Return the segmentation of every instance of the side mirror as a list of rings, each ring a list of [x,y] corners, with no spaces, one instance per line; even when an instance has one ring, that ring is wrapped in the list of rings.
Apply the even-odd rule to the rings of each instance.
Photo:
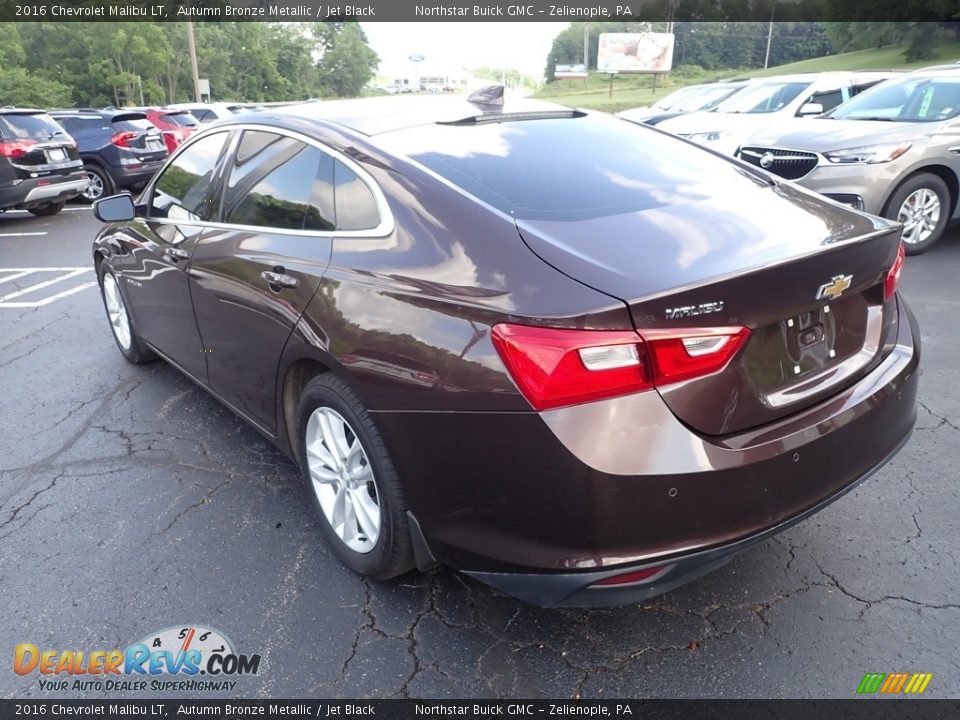
[[[102,222],[107,223],[131,221],[135,218],[136,212],[131,193],[124,193],[105,198],[95,201],[93,208],[95,217]]]
[[[810,102],[803,105],[798,112],[798,116],[802,117],[806,116],[823,114],[824,110],[822,104]]]

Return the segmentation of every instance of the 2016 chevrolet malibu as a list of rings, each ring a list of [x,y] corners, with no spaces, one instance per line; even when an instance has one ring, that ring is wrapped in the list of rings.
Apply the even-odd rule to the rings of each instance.
[[[914,318],[896,291],[902,263],[899,225],[845,207],[681,139],[613,117],[543,104],[392,97],[305,105],[228,119],[188,139],[139,197],[117,196],[99,201],[96,214],[106,225],[92,251],[111,328],[123,357],[136,364],[161,356],[242,416],[298,463],[327,540],[350,569],[379,579],[442,562],[496,588],[541,605],[617,605],[661,593],[717,567],[748,546],[809,515],[845,493],[896,453],[913,429],[920,339]]]

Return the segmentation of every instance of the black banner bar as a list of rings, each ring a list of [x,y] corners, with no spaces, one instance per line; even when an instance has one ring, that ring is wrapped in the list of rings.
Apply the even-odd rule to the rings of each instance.
[[[151,718],[181,718],[188,720],[203,718],[320,718],[324,720],[375,718],[382,720],[404,720],[457,717],[478,718],[497,717],[524,720],[531,718],[612,718],[682,720],[708,720],[765,718],[783,720],[814,720],[820,718],[851,720],[921,720],[959,717],[960,700],[886,700],[865,698],[848,700],[638,700],[575,701],[571,700],[453,701],[405,700],[185,700],[151,699],[97,700],[0,700],[0,718]]]
[[[831,20],[947,22],[957,20],[955,0],[918,0],[919,4],[839,0],[748,0],[736,4],[735,12],[725,8],[725,3],[702,3],[695,0],[521,0],[511,3],[495,0],[469,2],[462,0],[279,0],[0,0],[0,21],[25,22],[176,21],[219,22],[249,21],[260,22],[329,22],[352,21],[426,22],[437,21],[554,21],[558,22],[675,21],[770,21],[772,2],[773,16],[779,21],[808,21]]]

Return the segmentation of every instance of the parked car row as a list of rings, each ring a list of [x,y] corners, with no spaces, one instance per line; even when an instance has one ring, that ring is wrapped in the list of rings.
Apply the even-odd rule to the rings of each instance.
[[[70,199],[79,198],[89,202],[122,190],[140,190],[173,151],[203,123],[208,123],[256,108],[252,105],[221,103],[191,103],[178,105],[135,108],[81,108],[49,110],[7,107],[0,108],[0,212],[10,209],[25,209],[38,216],[57,214]]]
[[[960,65],[952,64],[903,73],[885,71],[791,75],[745,81],[712,107],[693,109],[697,102],[718,96],[727,82],[681,89],[652,106],[620,113],[629,121],[649,123],[796,183],[850,207],[895,220],[903,224],[903,239],[907,254],[919,254],[933,246],[960,210]]]

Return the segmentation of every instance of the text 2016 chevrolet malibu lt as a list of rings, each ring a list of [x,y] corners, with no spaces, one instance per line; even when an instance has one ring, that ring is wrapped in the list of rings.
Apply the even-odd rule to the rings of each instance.
[[[851,210],[682,140],[617,118],[536,103],[479,106],[458,98],[384,98],[312,104],[229,119],[203,130],[180,147],[135,203],[129,194],[101,200],[95,211],[107,224],[94,243],[94,257],[113,334],[123,355],[134,364],[161,356],[233,409],[298,462],[327,539],[345,564],[362,574],[384,579],[439,562],[541,606],[621,604],[663,592],[719,566],[745,547],[824,507],[888,460],[905,443],[915,420],[920,338],[914,318],[896,291],[902,260],[899,225]]]

